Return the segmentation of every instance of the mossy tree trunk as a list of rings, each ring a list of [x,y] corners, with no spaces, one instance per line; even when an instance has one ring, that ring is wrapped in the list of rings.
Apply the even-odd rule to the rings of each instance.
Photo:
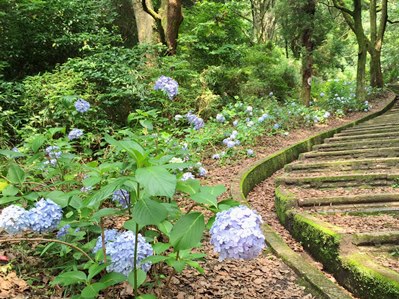
[[[263,43],[269,40],[273,39],[275,33],[276,23],[276,19],[275,14],[273,11],[274,5],[275,7],[276,0],[251,0],[252,23],[253,33],[253,38],[255,43]]]
[[[148,13],[144,11],[141,0],[132,0],[132,5],[136,22],[137,31],[138,37],[138,42],[141,44],[152,44],[154,41],[155,36],[154,35],[155,24],[154,20]]]

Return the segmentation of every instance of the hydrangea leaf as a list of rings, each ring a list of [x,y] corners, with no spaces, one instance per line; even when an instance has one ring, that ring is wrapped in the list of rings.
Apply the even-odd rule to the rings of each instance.
[[[119,150],[123,150],[127,152],[131,157],[133,157],[137,164],[142,164],[142,163],[146,157],[146,153],[145,151],[140,144],[132,140],[124,140],[118,141],[113,138],[109,135],[105,135],[105,139],[109,144],[114,146]]]
[[[119,214],[121,212],[120,209],[108,208],[104,208],[100,210],[96,212],[95,212],[91,218],[93,220],[96,222],[99,222],[100,220],[100,218],[107,216],[111,216]]]
[[[14,196],[18,194],[19,190],[19,189],[12,185],[8,185],[7,187],[7,184],[5,188],[3,188],[3,190],[0,186],[0,190],[2,189],[2,192],[3,196]]]
[[[39,149],[44,143],[46,141],[46,137],[42,135],[37,135],[33,140],[31,144],[31,148],[34,153],[36,153]]]
[[[20,197],[10,196],[2,196],[0,199],[0,205],[2,205],[12,202],[19,200],[20,200]]]
[[[188,180],[184,181],[179,181],[177,184],[176,189],[179,191],[192,195],[196,193],[200,190],[200,182],[197,180]]]
[[[3,155],[7,157],[8,158],[16,158],[26,156],[25,154],[18,152],[17,152],[10,150],[0,150],[0,155]]]
[[[120,283],[126,280],[126,278],[123,274],[114,272],[110,272],[112,273],[108,273],[101,278],[99,282],[105,284],[106,286],[107,287]]]
[[[180,218],[175,224],[170,234],[170,242],[175,249],[176,250],[182,250],[192,248],[198,245],[202,237],[205,226],[204,217],[201,213],[197,212],[193,212],[185,215]]]
[[[138,201],[135,205],[133,211],[133,219],[138,223],[142,225],[148,225],[152,224],[156,225],[162,222],[167,216],[167,209],[160,203],[150,199],[146,198]]]
[[[11,183],[16,184],[21,184],[25,181],[26,177],[26,175],[23,169],[16,164],[11,164],[11,165],[8,170],[7,176],[6,177]]]
[[[84,201],[85,204],[89,207],[98,207],[104,199],[109,198],[118,187],[122,186],[124,182],[130,179],[131,178],[125,177],[121,177],[114,180],[96,192],[91,196]]]
[[[67,206],[68,204],[69,199],[69,195],[68,195],[61,191],[52,191],[46,195],[46,198],[50,199],[57,204],[63,208]]]
[[[177,180],[175,175],[170,174],[167,170],[161,167],[157,166],[150,166],[152,167],[141,168],[137,169],[136,174],[136,178],[139,183],[143,186],[146,193],[151,196],[166,196],[170,198],[174,195],[176,187]]]
[[[143,284],[145,280],[147,275],[146,272],[141,269],[138,268],[136,269],[137,273],[137,287],[138,287],[142,284]],[[134,271],[133,271],[129,274],[128,279],[128,281],[131,286],[134,287],[135,278],[134,275]]]
[[[107,287],[104,283],[96,282],[98,283],[94,283],[87,286],[82,290],[81,295],[84,298],[96,298],[99,292]]]
[[[59,284],[65,286],[71,285],[72,284],[81,283],[86,281],[86,275],[84,272],[80,271],[69,271],[71,272],[66,272],[62,273],[55,278],[51,284],[54,285]]]
[[[204,186],[200,188],[200,192],[195,194],[191,195],[191,198],[198,203],[207,204],[211,206],[217,207],[217,197],[221,195],[226,190],[224,186],[222,185],[212,186]]]

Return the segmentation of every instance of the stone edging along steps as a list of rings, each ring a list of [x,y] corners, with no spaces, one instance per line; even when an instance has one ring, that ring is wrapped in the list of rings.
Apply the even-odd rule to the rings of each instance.
[[[384,269],[370,260],[364,263],[359,263],[360,256],[348,245],[353,244],[347,235],[341,235],[334,225],[321,221],[311,215],[307,211],[301,212],[295,196],[289,192],[276,188],[276,210],[281,222],[308,248],[314,256],[323,262],[326,269],[332,272],[340,282],[357,295],[360,293],[354,291],[359,285],[363,293],[368,292],[371,285],[381,296],[380,287],[375,286],[374,276],[380,276]],[[354,126],[362,123],[362,127],[367,129],[363,123],[385,113],[392,108],[395,103],[395,96],[392,92],[389,96],[389,104],[380,110],[363,118],[334,129],[318,134],[275,153],[242,170],[237,178],[232,182],[231,191],[233,199],[240,201],[246,201],[246,196],[255,186],[289,163],[298,158],[300,154],[311,151],[313,145],[320,145],[325,140],[346,129],[352,129],[358,132]],[[329,279],[315,266],[305,261],[303,257],[289,248],[278,234],[269,225],[264,225],[264,229],[266,240],[271,249],[302,277],[307,281],[325,298],[345,299],[351,297]],[[327,159],[313,163],[322,163],[326,168],[333,167],[339,171],[342,167],[350,172],[352,168],[357,168],[345,160],[341,165]],[[345,253],[342,257],[341,264],[345,263],[346,268],[338,267],[333,261],[340,259],[341,244],[348,244],[342,247]],[[381,169],[391,164],[398,165],[390,158],[386,158],[385,164],[381,162]],[[294,164],[287,165],[287,169],[306,168],[306,163],[299,165]],[[355,163],[364,167],[369,163],[366,156],[361,163],[357,159]],[[392,122],[393,116],[384,117],[387,123]],[[377,128],[381,125],[371,120],[373,128]],[[309,168],[316,172],[320,169],[316,165]],[[390,271],[388,277],[395,276],[396,272]],[[331,140],[329,145],[335,144],[336,140]],[[399,298],[399,294],[397,297],[378,297],[385,298]],[[384,285],[382,289],[392,287]],[[385,202],[381,198],[379,202]],[[355,284],[358,280],[361,284]],[[302,236],[301,232],[307,233]],[[373,298],[369,296],[363,298]]]

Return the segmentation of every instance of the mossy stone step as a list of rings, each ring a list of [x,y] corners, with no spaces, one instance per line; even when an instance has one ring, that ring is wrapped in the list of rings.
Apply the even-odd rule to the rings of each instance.
[[[396,133],[399,137],[399,127],[386,127],[388,128],[378,129],[369,129],[354,131],[346,131],[346,130],[340,133],[338,133],[334,135],[335,137],[346,136],[354,136],[371,134],[386,133],[391,133],[389,132]]]
[[[364,140],[353,142],[331,143],[327,143],[313,146],[313,151],[320,151],[324,152],[331,151],[341,151],[345,150],[364,149],[376,148],[385,147],[385,148],[390,147],[399,147],[399,138],[397,139],[380,139]]]
[[[357,126],[343,130],[342,133],[345,132],[357,132],[362,131],[379,130],[384,130],[395,129],[399,130],[399,123],[398,125],[382,126],[377,126],[363,127],[359,127]]]
[[[377,232],[373,232],[359,233],[353,234],[352,239],[353,244],[360,246],[370,245],[375,244],[373,245],[390,244],[399,244],[399,231],[379,231]]]
[[[314,151],[300,154],[299,159],[300,161],[305,159],[315,161],[313,160],[318,160],[323,161],[321,160],[353,159],[362,158],[360,159],[367,158],[380,158],[399,157],[399,147],[385,147],[383,148],[360,149],[348,150],[332,151],[328,152],[322,151]]]
[[[314,212],[316,211],[321,214],[352,214],[356,215],[361,214],[378,214],[385,213],[390,214],[399,212],[399,202],[383,202],[379,203],[372,203],[350,204],[339,204],[330,206],[324,205],[326,206],[313,206],[301,207],[305,210],[310,210]]]
[[[310,206],[324,206],[328,205],[330,206],[340,204],[360,204],[367,203],[390,202],[399,202],[399,189],[397,193],[375,194],[356,195],[350,196],[321,197],[298,198],[298,205],[303,207]]]
[[[351,128],[345,130],[360,130],[368,128],[373,129],[380,128],[384,128],[398,126],[399,124],[399,122],[391,123],[385,123],[385,122],[378,124],[369,124],[368,122],[364,122],[364,123],[359,124]]]
[[[325,143],[336,142],[342,142],[354,140],[358,140],[377,139],[386,138],[395,139],[399,137],[399,134],[396,132],[389,132],[387,133],[381,133],[367,134],[356,136],[340,136],[336,137],[328,138],[325,139]]]
[[[285,172],[304,172],[309,173],[314,172],[337,171],[344,171],[363,170],[372,168],[385,170],[388,169],[394,169],[399,167],[399,158],[376,158],[372,159],[366,159],[344,160],[333,161],[317,162],[319,161],[312,162],[304,160],[294,162],[285,166]]]
[[[303,188],[313,188],[324,189],[328,188],[349,187],[355,187],[370,188],[380,186],[392,186],[399,178],[399,174],[393,174],[376,173],[372,174],[353,174],[347,175],[329,176],[325,176],[297,177],[284,175],[276,179],[275,182],[277,186],[282,185],[290,186],[291,185],[297,186]]]

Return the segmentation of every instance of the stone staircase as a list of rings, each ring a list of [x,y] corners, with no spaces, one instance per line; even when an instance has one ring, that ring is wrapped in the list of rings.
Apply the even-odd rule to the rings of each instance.
[[[399,184],[399,102],[397,101],[389,111],[375,118],[340,132],[329,138],[325,139],[323,144],[313,146],[312,151],[301,154],[298,160],[285,166],[285,172],[276,181],[276,209],[281,221],[291,232],[315,257],[321,261],[326,269],[334,274],[338,281],[360,298],[399,298],[399,259],[394,255],[399,254]],[[381,224],[381,219],[387,219],[387,225]],[[373,221],[379,220],[379,225],[373,226]],[[347,222],[340,221],[345,217],[349,218]]]

